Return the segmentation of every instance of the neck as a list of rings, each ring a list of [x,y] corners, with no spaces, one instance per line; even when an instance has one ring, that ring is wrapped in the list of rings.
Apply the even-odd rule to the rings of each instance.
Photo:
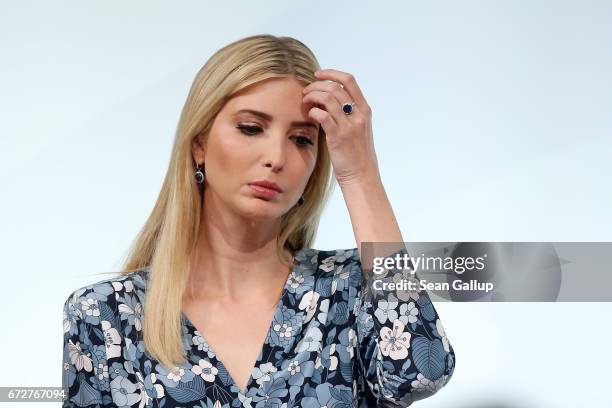
[[[277,239],[280,219],[247,219],[226,211],[220,211],[214,200],[209,200],[203,207],[198,238],[192,257],[192,266],[188,286],[191,297],[209,296],[230,301],[247,298],[252,298],[263,295],[267,296],[284,284],[291,269],[282,263],[276,253]],[[285,248],[284,253],[290,260],[292,253]]]

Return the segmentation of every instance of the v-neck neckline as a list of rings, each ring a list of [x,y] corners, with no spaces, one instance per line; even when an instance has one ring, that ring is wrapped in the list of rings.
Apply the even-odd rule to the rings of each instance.
[[[254,372],[258,367],[263,357],[263,354],[266,347],[267,341],[270,337],[272,333],[276,316],[282,308],[289,293],[289,288],[291,285],[293,275],[296,273],[300,265],[300,261],[296,257],[304,251],[304,248],[296,250],[292,258],[293,266],[291,270],[288,274],[279,300],[276,305],[265,336],[254,364],[250,371],[250,375],[245,385],[245,389],[241,389],[225,365],[221,360],[217,352],[212,347],[201,331],[194,325],[184,312],[181,311],[181,317],[185,325],[197,332],[214,356],[212,357],[205,356],[209,360],[213,357],[217,363],[222,365],[228,377],[230,383],[238,389],[241,395],[245,395],[251,387],[251,385],[254,380]]]

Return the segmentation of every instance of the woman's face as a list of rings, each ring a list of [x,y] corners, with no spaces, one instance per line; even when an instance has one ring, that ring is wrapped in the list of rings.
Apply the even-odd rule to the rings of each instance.
[[[206,177],[205,202],[218,208],[227,208],[243,216],[253,218],[279,218],[297,203],[306,186],[317,159],[319,124],[309,118],[307,112],[314,105],[302,103],[304,86],[294,78],[271,78],[253,85],[228,101],[215,118],[202,158],[198,145],[194,145],[194,157],[201,163],[203,157]],[[281,191],[275,194],[257,189],[249,184],[262,180],[276,183]],[[261,112],[261,115],[246,110]]]

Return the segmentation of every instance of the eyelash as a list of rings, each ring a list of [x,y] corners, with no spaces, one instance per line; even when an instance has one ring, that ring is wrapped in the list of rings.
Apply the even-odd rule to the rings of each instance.
[[[257,133],[250,133],[250,132],[257,131],[258,134],[262,129],[258,126],[252,126],[240,124],[235,127],[237,128],[244,134],[249,136],[253,136]],[[306,141],[305,144],[297,143],[298,146],[302,148],[307,148],[309,144],[310,145],[314,145],[314,144],[310,139],[309,137],[302,135],[294,135],[291,137],[296,137],[300,139],[304,139]]]

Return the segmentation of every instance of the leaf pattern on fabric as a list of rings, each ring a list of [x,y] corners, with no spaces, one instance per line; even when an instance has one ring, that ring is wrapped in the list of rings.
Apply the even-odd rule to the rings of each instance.
[[[149,267],[121,276],[101,281],[75,290],[64,303],[63,318],[64,339],[62,385],[68,392],[62,407],[196,407],[219,408],[242,407],[302,407],[306,408],[391,406],[406,407],[435,393],[449,381],[454,372],[455,354],[434,306],[424,290],[399,299],[392,295],[375,301],[368,297],[357,248],[330,250],[304,248],[294,254],[298,263],[289,275],[264,343],[246,388],[240,390],[203,336],[183,314],[183,342],[189,359],[173,373],[146,352],[142,338],[143,304]]]

